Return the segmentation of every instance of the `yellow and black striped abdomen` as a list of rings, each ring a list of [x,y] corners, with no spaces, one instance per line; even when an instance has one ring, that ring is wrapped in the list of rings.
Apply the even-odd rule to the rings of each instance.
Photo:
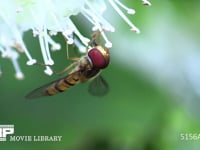
[[[46,94],[50,96],[53,95],[57,94],[64,91],[68,89],[72,86],[73,86],[79,82],[80,76],[78,71],[73,73],[72,73],[61,79],[55,82],[48,87],[46,89]]]
[[[78,83],[80,79],[80,72],[78,71],[74,71],[76,72],[73,72],[69,74],[65,77],[52,82],[44,85],[32,91],[28,94],[27,93],[26,98],[31,99],[37,98],[45,96],[51,96],[57,94],[66,90]]]

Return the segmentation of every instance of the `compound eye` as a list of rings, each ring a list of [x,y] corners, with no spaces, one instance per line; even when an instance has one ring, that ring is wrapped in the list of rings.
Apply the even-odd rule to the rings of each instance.
[[[102,49],[100,46],[101,50],[99,49],[97,48],[99,47],[96,47],[92,49],[88,52],[88,55],[92,62],[94,67],[101,69],[102,69],[108,66],[109,62],[109,54],[108,50],[104,50],[104,48],[102,53]]]

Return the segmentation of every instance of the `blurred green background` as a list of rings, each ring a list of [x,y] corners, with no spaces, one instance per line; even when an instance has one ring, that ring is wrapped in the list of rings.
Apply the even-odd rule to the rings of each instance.
[[[26,78],[20,82],[13,77],[14,72],[10,61],[5,59],[0,60],[3,67],[4,73],[0,80],[0,92],[1,96],[0,101],[0,124],[15,124],[15,135],[57,135],[62,136],[62,142],[0,142],[0,148],[10,150],[26,150],[44,149],[53,150],[57,149],[62,150],[68,149],[73,150],[182,150],[195,150],[200,148],[200,139],[196,140],[181,140],[181,134],[187,135],[187,133],[200,134],[199,90],[200,84],[199,75],[200,77],[200,47],[199,42],[200,36],[200,19],[199,15],[200,1],[194,0],[189,1],[173,0],[160,1],[156,0],[151,0],[152,7],[146,7],[141,5],[141,1],[123,0],[124,4],[136,10],[136,15],[132,16],[128,16],[133,23],[140,28],[141,34],[132,33],[129,28],[115,12],[110,6],[104,15],[117,30],[113,33],[107,33],[114,46],[110,49],[111,57],[111,62],[109,67],[102,72],[103,76],[109,84],[110,89],[108,94],[103,97],[95,97],[89,94],[87,89],[89,83],[80,84],[61,94],[51,97],[47,97],[30,101],[23,97],[33,89],[60,77],[56,75],[49,77],[44,74],[42,66],[35,66],[27,67],[25,63],[27,58],[22,54],[19,60]],[[69,64],[66,60],[65,44],[61,36],[59,35],[53,38],[62,44],[62,50],[51,54],[55,61],[54,70],[61,70]],[[38,60],[38,62],[42,62],[41,55],[39,49],[38,39],[32,37],[32,32],[28,32],[23,36],[26,44],[30,51]],[[79,27],[81,32],[89,37],[91,32],[87,22],[80,16],[73,19],[78,22],[85,22],[85,24]]]

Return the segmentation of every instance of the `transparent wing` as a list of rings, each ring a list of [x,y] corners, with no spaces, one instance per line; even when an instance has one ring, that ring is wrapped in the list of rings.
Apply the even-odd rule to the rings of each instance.
[[[62,79],[61,77],[60,79],[53,81],[44,85],[40,87],[35,89],[26,95],[25,98],[30,99],[41,98],[39,97],[50,96],[46,93],[46,89],[51,86],[55,83]],[[73,63],[67,67],[62,71],[56,74],[62,74],[70,69],[74,66],[77,65],[77,62],[75,62]],[[69,75],[68,73],[67,77]],[[73,73],[75,73],[74,71]]]
[[[108,84],[100,74],[99,76],[97,76],[94,80],[93,79],[89,85],[88,92],[93,95],[96,96],[102,96],[106,95],[109,91],[109,86]]]
[[[48,96],[47,92],[46,94],[46,89],[53,84],[59,80],[54,80],[56,81],[53,81],[40,87],[35,89],[26,95],[25,98],[29,99],[33,99],[38,98],[45,96]]]

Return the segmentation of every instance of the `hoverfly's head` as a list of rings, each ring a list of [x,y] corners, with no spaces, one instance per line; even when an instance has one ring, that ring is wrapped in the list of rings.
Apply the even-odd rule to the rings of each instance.
[[[93,66],[99,69],[103,69],[107,67],[110,61],[110,58],[109,51],[106,47],[105,49],[101,46],[100,45],[93,47],[88,53],[88,55],[92,62]]]

